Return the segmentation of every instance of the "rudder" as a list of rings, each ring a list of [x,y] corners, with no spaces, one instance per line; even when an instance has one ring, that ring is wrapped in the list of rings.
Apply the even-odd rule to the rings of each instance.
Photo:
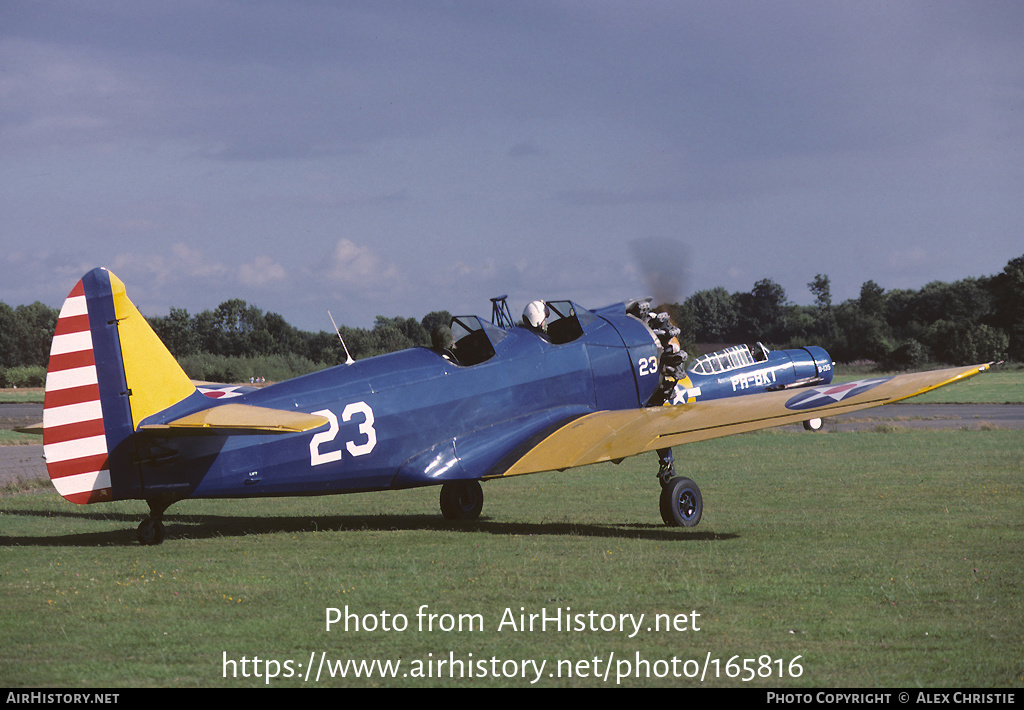
[[[51,349],[44,396],[44,456],[50,477],[57,491],[69,501],[81,504],[141,497],[141,485],[133,454],[133,435],[141,420],[196,393],[194,386],[126,295],[123,283],[107,269],[95,269],[84,276],[71,291],[61,309]]]

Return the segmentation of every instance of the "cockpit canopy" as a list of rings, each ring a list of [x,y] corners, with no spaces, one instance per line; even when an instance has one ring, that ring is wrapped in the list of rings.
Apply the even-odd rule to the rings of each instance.
[[[582,336],[587,325],[598,318],[592,313],[568,301],[549,301],[547,304],[549,311],[546,327],[547,336],[552,344],[561,344],[571,342]]]
[[[688,371],[698,374],[708,375],[720,373],[755,364],[755,362],[766,360],[768,351],[759,341],[755,347],[755,356],[748,345],[737,345],[712,353],[704,355],[696,359],[688,369]]]
[[[497,345],[508,336],[511,328],[517,327],[511,320],[503,297],[494,298],[493,323],[476,316],[454,316],[450,325],[452,340],[451,351],[445,355],[461,366],[472,366],[486,361],[495,355]],[[545,302],[546,316],[543,328],[528,328],[550,343],[557,345],[571,342],[581,337],[588,326],[599,319],[595,314],[567,300]]]
[[[459,365],[470,366],[486,361],[495,355],[495,346],[499,343],[508,335],[506,331],[476,316],[457,316],[452,318],[451,327],[453,345],[452,350]]]

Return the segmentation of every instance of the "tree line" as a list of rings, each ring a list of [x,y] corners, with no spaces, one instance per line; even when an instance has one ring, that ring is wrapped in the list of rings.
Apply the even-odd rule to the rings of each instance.
[[[339,339],[340,334],[352,357],[360,359],[430,343],[430,333],[437,325],[450,323],[451,315],[445,311],[432,312],[421,319],[378,316],[371,329],[340,326],[338,333],[303,331],[287,323],[280,314],[265,311],[238,298],[221,303],[214,309],[191,315],[185,309],[171,308],[168,316],[146,317],[153,329],[189,375],[193,379],[220,382],[243,382],[253,378],[278,381],[341,363],[346,360]],[[13,308],[0,301],[0,387],[43,386],[50,345],[60,311],[39,303]]]
[[[696,292],[682,303],[663,305],[681,331],[680,339],[691,356],[700,355],[702,347],[759,340],[774,348],[814,344],[824,346],[837,362],[873,361],[886,369],[916,368],[931,362],[958,365],[1000,360],[1024,361],[1024,255],[1011,260],[998,275],[947,282],[933,282],[917,290],[903,289],[885,290],[872,280],[862,284],[859,297],[834,304],[829,276],[819,273],[807,284],[816,301],[808,306],[790,303],[783,288],[769,278],[758,281],[749,292],[730,293],[721,287]],[[176,307],[165,316],[147,318],[154,330],[193,379],[235,383],[252,377],[279,380],[344,362],[345,357],[336,333],[302,331],[288,324],[282,316],[262,310],[237,298],[195,315]],[[42,386],[58,311],[38,302],[13,308],[0,301],[0,386]],[[378,316],[372,329],[340,327],[339,332],[353,358],[360,359],[429,343],[432,329],[451,320],[448,311],[434,311],[420,319]]]
[[[807,286],[816,299],[813,305],[801,306],[790,303],[782,287],[768,278],[757,282],[749,293],[729,293],[721,287],[698,292],[681,304],[668,306],[687,343],[739,343],[757,339],[773,347],[797,347],[808,344],[822,345],[837,362],[873,361],[885,369],[914,369],[929,362],[962,365],[1002,360],[1024,361],[1024,255],[1008,262],[1003,271],[995,276],[965,279],[951,283],[932,282],[917,290],[897,289],[887,291],[871,280],[862,284],[859,297],[834,304],[829,276],[818,273]]]
[[[352,357],[357,360],[413,347],[430,345],[430,331],[440,324],[448,325],[452,315],[445,311],[432,312],[421,319],[377,316],[373,327],[369,329],[339,326],[337,333],[324,331],[314,332],[300,330],[288,324],[280,314],[266,312],[238,298],[221,303],[217,308],[191,316],[183,309],[172,308],[168,316],[147,319],[157,334],[189,375],[195,379],[222,382],[238,382],[254,377],[277,381],[343,363],[346,357],[339,336]]]

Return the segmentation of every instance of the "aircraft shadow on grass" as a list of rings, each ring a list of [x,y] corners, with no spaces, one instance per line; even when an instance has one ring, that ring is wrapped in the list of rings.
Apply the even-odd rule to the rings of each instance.
[[[359,531],[399,532],[410,531],[478,533],[502,536],[572,536],[635,539],[654,541],[722,541],[738,539],[738,534],[671,528],[655,524],[627,523],[619,524],[584,524],[572,522],[512,523],[492,521],[482,517],[470,524],[447,521],[428,514],[331,515],[314,518],[298,516],[279,516],[252,518],[202,514],[165,516],[165,523],[181,539],[201,540],[263,534]],[[119,546],[137,546],[132,530],[116,530],[33,536],[0,535],[0,545],[52,547],[75,546],[89,547],[98,545]],[[61,517],[69,520],[122,522],[133,520],[137,517],[129,513],[107,513],[56,512],[49,510],[8,511],[4,515],[46,518]]]

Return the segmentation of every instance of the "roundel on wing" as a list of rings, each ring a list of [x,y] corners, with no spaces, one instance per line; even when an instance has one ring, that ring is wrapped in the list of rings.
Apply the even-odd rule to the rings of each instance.
[[[785,405],[788,409],[797,410],[811,409],[837,403],[867,391],[887,381],[892,378],[878,378],[880,379],[864,380],[813,388],[805,391],[789,399]]]

